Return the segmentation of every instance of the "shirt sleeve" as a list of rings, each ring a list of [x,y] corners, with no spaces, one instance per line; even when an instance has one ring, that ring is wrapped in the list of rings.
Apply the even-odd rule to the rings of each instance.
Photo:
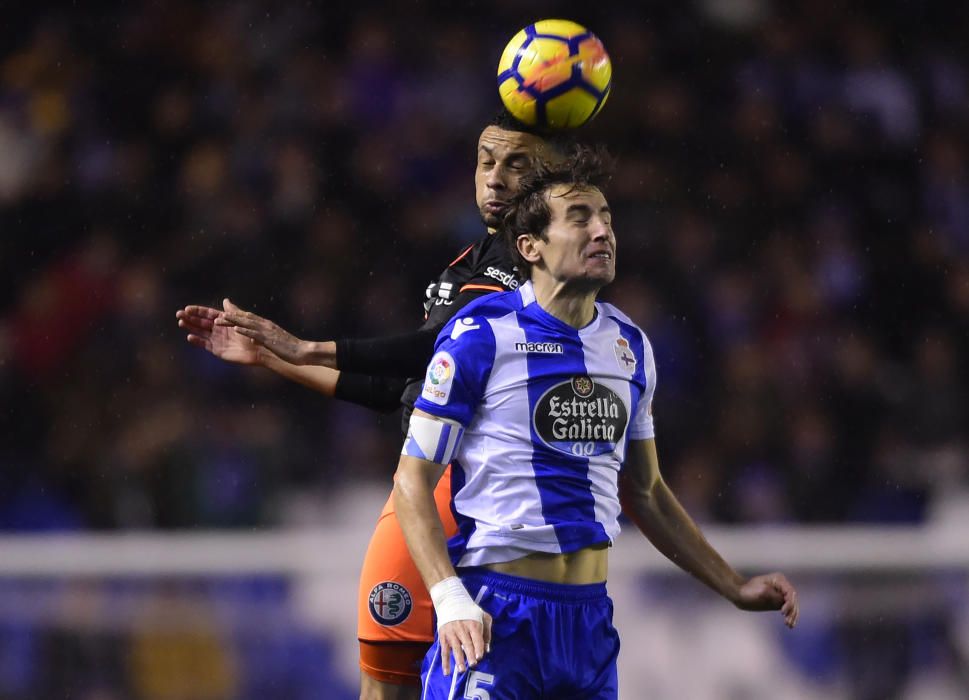
[[[443,326],[443,324],[428,326],[412,332],[391,336],[362,339],[339,339],[335,341],[337,350],[337,366],[342,371],[380,376],[407,378],[421,376],[428,365],[428,360],[435,351],[435,342]],[[457,314],[466,304],[491,291],[475,288],[463,291],[455,298],[450,309],[452,314]]]
[[[404,378],[420,376],[426,367],[428,359],[433,354],[435,342],[441,327],[430,327],[407,333],[398,335],[364,339],[340,339],[336,341],[337,355],[337,365],[341,371],[379,376]]]
[[[646,385],[637,406],[630,430],[630,438],[636,440],[651,439],[655,437],[654,421],[652,411],[652,405],[656,383],[656,371],[654,358],[651,346],[646,336],[642,334],[644,344],[643,349],[643,363]]]
[[[469,425],[483,399],[488,379],[494,363],[496,347],[494,333],[486,317],[472,315],[460,315],[455,317],[442,329],[437,341],[434,354],[427,368],[421,393],[414,407],[432,415],[453,420],[465,426]]]
[[[401,397],[407,380],[396,378],[379,377],[341,372],[335,387],[335,397],[341,400],[356,404],[383,413],[390,413],[400,408],[401,404]]]

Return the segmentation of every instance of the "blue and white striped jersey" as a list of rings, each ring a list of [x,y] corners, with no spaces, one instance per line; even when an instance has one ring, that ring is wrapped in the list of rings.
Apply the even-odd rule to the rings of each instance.
[[[469,304],[441,330],[416,408],[463,425],[465,432],[452,461],[452,499],[459,530],[448,546],[455,566],[471,566],[512,560],[533,552],[562,553],[613,540],[619,532],[617,482],[629,439],[646,439],[654,437],[650,406],[655,385],[655,367],[651,348],[643,332],[613,305],[596,302],[596,318],[582,330],[573,328],[540,308],[530,282],[513,292],[489,295]]]

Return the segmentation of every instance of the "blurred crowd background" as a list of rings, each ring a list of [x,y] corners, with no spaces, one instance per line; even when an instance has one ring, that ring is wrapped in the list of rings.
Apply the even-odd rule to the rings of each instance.
[[[422,322],[422,291],[463,245],[480,234],[472,187],[474,145],[481,126],[497,111],[493,66],[506,38],[530,18],[567,9],[541,2],[526,15],[512,2],[452,6],[429,2],[364,3],[142,2],[88,9],[11,9],[0,26],[0,385],[3,413],[0,527],[7,529],[250,526],[281,523],[292,493],[332,494],[350,479],[390,480],[400,440],[396,423],[318,397],[258,370],[228,367],[185,343],[173,313],[187,303],[219,304],[225,295],[306,338],[363,337],[408,330]],[[621,159],[610,194],[620,246],[619,281],[605,292],[645,328],[655,347],[660,378],[656,409],[664,468],[698,518],[733,522],[922,521],[937,496],[967,485],[967,323],[969,319],[969,64],[964,37],[968,8],[907,3],[782,3],[709,1],[636,13],[572,3],[567,10],[603,37],[615,63],[610,103],[584,135],[605,142]]]
[[[281,527],[320,519],[345,487],[369,480],[389,488],[400,444],[399,421],[327,400],[258,369],[231,367],[186,344],[173,313],[188,302],[218,306],[225,295],[305,338],[365,337],[409,330],[421,323],[424,287],[481,228],[473,202],[474,147],[479,130],[499,107],[493,74],[504,42],[524,24],[548,16],[568,16],[594,29],[613,57],[614,87],[605,109],[585,131],[620,157],[609,193],[619,244],[619,277],[603,296],[628,312],[651,336],[659,369],[655,411],[663,470],[690,511],[703,523],[925,522],[969,488],[969,385],[964,358],[969,357],[969,6],[957,3],[707,0],[686,3],[492,2],[144,2],[5,6],[0,33],[0,530],[12,531]]]

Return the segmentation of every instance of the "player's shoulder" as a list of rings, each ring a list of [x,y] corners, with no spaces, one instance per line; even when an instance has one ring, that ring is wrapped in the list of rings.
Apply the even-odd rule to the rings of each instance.
[[[475,299],[458,311],[442,329],[438,338],[439,347],[461,349],[461,353],[467,353],[493,356],[497,337],[503,333],[501,319],[513,316],[515,311],[521,308],[521,301],[518,291],[488,294]]]
[[[470,302],[455,315],[461,317],[473,316],[482,318],[493,319],[501,318],[521,309],[523,305],[521,295],[518,290],[483,295]]]
[[[639,326],[626,314],[613,304],[606,302],[599,301],[595,303],[600,313],[604,315],[606,318],[610,318],[619,323],[636,329],[642,332]]]
[[[652,349],[646,332],[641,327],[626,314],[616,306],[607,302],[597,302],[596,304],[600,313],[605,317],[610,319],[619,325],[627,328],[632,332],[637,333],[641,336],[648,351]]]

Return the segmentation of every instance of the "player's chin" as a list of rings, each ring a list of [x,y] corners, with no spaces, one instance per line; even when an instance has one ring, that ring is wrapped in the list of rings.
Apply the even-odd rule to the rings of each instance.
[[[589,271],[577,283],[576,288],[581,288],[586,291],[597,292],[614,281],[615,277],[615,272],[613,268],[609,270]]]
[[[480,212],[481,218],[486,227],[493,229],[497,229],[501,226],[504,212],[506,210],[501,210],[499,213],[492,210],[484,210],[483,208]]]
[[[599,264],[587,271],[586,279],[593,285],[601,288],[613,282],[616,276],[615,267],[611,260],[605,263]]]

